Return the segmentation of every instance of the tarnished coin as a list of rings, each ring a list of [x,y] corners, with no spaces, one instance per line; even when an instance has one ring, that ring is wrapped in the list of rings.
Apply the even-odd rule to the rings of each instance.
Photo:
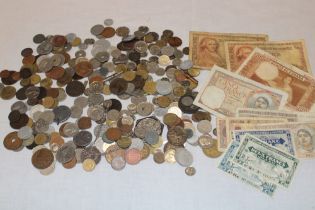
[[[185,174],[189,176],[192,176],[196,174],[196,169],[194,167],[190,166],[190,167],[185,168]]]
[[[11,86],[6,86],[2,89],[1,94],[1,98],[5,100],[7,100],[11,99],[15,96],[16,92],[16,91],[15,87]]]
[[[92,124],[91,119],[90,117],[81,117],[77,122],[79,129],[87,129],[91,128]]]
[[[79,129],[77,124],[75,123],[70,122],[66,123],[62,130],[65,136],[68,137],[72,137],[79,133]]]
[[[74,142],[76,146],[81,147],[85,147],[89,145],[91,143],[92,139],[92,134],[88,131],[82,131],[78,132],[75,136],[74,134],[73,141]]]
[[[78,96],[80,97],[75,98],[74,103],[74,105],[79,107],[82,108],[86,107],[88,104],[88,98],[87,98],[83,96]]]
[[[179,126],[175,126],[175,127],[169,129],[167,133],[167,138],[169,142],[170,143],[175,146],[179,146],[183,145],[186,141],[187,140],[187,136],[185,131],[184,128],[183,128]]]
[[[171,93],[173,89],[171,83],[167,81],[162,80],[158,80],[160,81],[157,81],[156,85],[156,89],[159,94],[163,95],[167,95]]]
[[[69,119],[69,118],[71,115],[71,111],[69,107],[62,105],[61,106],[57,106],[57,107],[53,109],[53,111],[55,115],[54,121],[58,124],[62,122],[64,122]]]
[[[175,157],[175,149],[168,149],[167,151],[166,149],[165,156],[165,161],[168,163],[174,163],[176,162]]]
[[[111,162],[111,167],[115,170],[119,171],[125,168],[126,164],[126,162],[124,158],[120,156],[116,156],[116,158],[115,156]]]
[[[66,92],[69,96],[73,97],[77,97],[83,94],[83,93],[85,89],[85,87],[83,83],[79,81],[71,81],[71,82],[67,84],[66,88]]]
[[[17,136],[21,139],[26,139],[30,138],[33,134],[33,132],[32,128],[31,128],[28,126],[22,126],[24,127],[20,128],[17,134]]]
[[[190,166],[193,162],[193,157],[192,155],[187,149],[183,148],[177,148],[175,151],[175,158],[176,160],[181,166],[186,167]]]
[[[159,140],[159,136],[157,132],[153,130],[147,130],[145,133],[144,139],[146,142],[147,143],[150,145],[152,145],[156,144]]]
[[[165,158],[164,153],[160,150],[156,150],[153,155],[153,158],[154,162],[158,163],[159,164],[163,163],[165,162]]]
[[[142,116],[147,116],[151,114],[153,112],[154,108],[153,104],[152,104],[148,102],[142,102],[138,104],[137,107],[137,113]]]
[[[58,162],[63,163],[69,162],[71,160],[75,157],[75,146],[73,142],[68,142],[64,144],[63,144],[58,150],[56,154],[56,158]]]
[[[32,156],[32,163],[35,168],[40,169],[44,169],[49,167],[54,161],[54,156],[52,152],[49,149],[43,148],[35,152]]]

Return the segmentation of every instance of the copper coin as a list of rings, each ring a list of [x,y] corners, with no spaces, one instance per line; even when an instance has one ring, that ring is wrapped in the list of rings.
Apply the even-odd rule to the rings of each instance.
[[[1,92],[1,98],[5,100],[7,100],[11,99],[15,96],[16,92],[16,91],[15,87],[11,86],[7,86],[3,88]]]
[[[74,168],[76,165],[77,161],[75,157],[73,158],[71,158],[73,159],[67,162],[62,164],[64,168],[69,169]]]
[[[106,38],[110,38],[114,36],[116,32],[114,28],[110,27],[105,27],[102,32],[101,35]]]
[[[83,83],[79,81],[73,81],[69,83],[68,84],[66,87],[66,92],[69,96],[73,97],[77,97],[83,94],[85,89],[85,87]]]
[[[182,44],[182,40],[178,37],[172,37],[168,39],[168,43],[173,47],[178,47]]]
[[[25,57],[29,56],[33,54],[33,52],[32,48],[26,48],[22,50],[21,53],[22,56]]]
[[[158,163],[159,164],[164,163],[165,161],[165,157],[164,153],[160,150],[156,150],[153,155],[153,158],[154,162]]]
[[[125,154],[125,159],[128,164],[133,165],[137,164],[141,161],[142,157],[140,151],[138,149],[134,149],[134,148],[132,149],[128,149]]]
[[[47,77],[53,79],[57,80],[61,78],[64,74],[65,73],[65,69],[61,67],[56,66],[55,65],[52,69],[45,73]]]
[[[65,45],[67,41],[66,37],[65,37],[61,35],[55,35],[52,40],[52,44],[57,47],[61,47]]]
[[[14,129],[19,129],[24,126],[27,125],[28,121],[29,123],[29,118],[26,114],[22,114],[21,113],[20,118],[18,121],[14,122],[10,122],[10,126]]]
[[[76,74],[82,77],[86,77],[90,75],[93,71],[93,67],[91,63],[87,61],[83,61],[76,64],[75,68]]]
[[[81,117],[78,121],[77,123],[79,128],[82,129],[87,129],[91,128],[92,122],[91,123],[91,118],[89,117]]]
[[[116,127],[112,128],[108,128],[106,132],[106,136],[109,140],[113,141],[117,141],[119,138],[120,140],[120,138],[122,134],[121,130],[119,128],[115,128]]]
[[[0,77],[3,78],[7,78],[11,75],[10,71],[6,70],[2,70],[0,73]]]
[[[184,144],[185,143],[187,139],[187,135],[185,129],[180,126],[176,126],[174,127],[169,129],[167,133],[167,138],[169,142],[170,143],[176,146],[180,146]]]
[[[17,136],[17,132],[15,131],[13,132],[12,132],[6,135],[6,137],[4,139],[3,143],[5,148],[9,150],[15,150],[19,149],[22,145],[23,141]]]
[[[43,148],[35,152],[32,157],[32,163],[35,168],[39,169],[43,169],[47,168],[52,164],[54,160],[54,156],[52,152],[49,149]]]

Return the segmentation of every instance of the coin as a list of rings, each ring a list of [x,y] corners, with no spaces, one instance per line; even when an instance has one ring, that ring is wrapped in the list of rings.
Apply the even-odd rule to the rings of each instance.
[[[64,144],[58,149],[58,150],[56,154],[56,160],[61,163],[65,163],[70,161],[71,160],[75,157],[75,146],[73,142],[68,142]]]
[[[170,143],[175,146],[179,146],[183,145],[186,141],[187,140],[187,136],[185,131],[184,128],[183,128],[179,126],[175,126],[175,127],[169,129],[167,133],[167,138],[169,142]]]
[[[150,145],[152,145],[156,144],[159,140],[159,136],[156,131],[151,130],[147,130],[145,133],[144,139],[146,142],[147,143]]]
[[[15,87],[11,86],[6,86],[2,89],[1,94],[1,98],[5,100],[7,100],[11,99],[15,96],[16,92],[16,91]]]
[[[68,120],[71,115],[71,111],[69,107],[62,105],[60,106],[58,106],[53,109],[53,111],[55,115],[54,121],[58,124],[67,120]]]
[[[80,120],[79,118],[77,123],[79,128],[80,129],[87,129],[91,128],[92,124],[91,119],[90,117],[81,117]]]
[[[140,151],[137,149],[134,148],[126,150],[125,157],[127,163],[131,165],[133,165],[138,164],[141,160],[142,159]]]
[[[4,139],[3,143],[5,148],[9,150],[19,150],[17,149],[21,148],[23,142],[18,136],[16,131],[12,132],[6,135],[6,137]]]
[[[160,150],[156,150],[153,155],[153,158],[154,162],[158,163],[159,164],[164,163],[165,159],[164,153]]]
[[[74,168],[77,162],[76,158],[74,157],[73,159],[68,162],[62,164],[64,168],[69,169]]]
[[[193,162],[193,157],[192,155],[187,149],[183,148],[177,148],[175,151],[175,158],[178,163],[182,166],[186,167],[190,166]]]
[[[125,168],[126,162],[124,158],[120,156],[118,156],[114,158],[113,159],[111,162],[111,167],[115,170],[119,171]]]
[[[137,107],[137,113],[142,116],[146,116],[150,115],[153,111],[154,107],[151,103],[146,102],[142,102],[138,104]]]
[[[85,159],[82,164],[84,170],[88,172],[90,172],[94,170],[96,165],[94,160],[92,159]]]
[[[198,122],[197,127],[198,131],[203,134],[205,134],[210,133],[212,129],[211,122],[207,120],[202,120]]]
[[[114,128],[115,127],[111,128],[108,128],[106,132],[105,133],[107,138],[112,141],[116,141],[120,138],[122,134],[120,129],[118,128]]]
[[[79,147],[83,147],[87,146],[91,143],[92,139],[92,134],[88,131],[82,131],[78,132],[75,136],[74,134],[73,140],[74,144]]]
[[[215,139],[212,147],[207,148],[206,146],[206,148],[202,148],[203,153],[208,157],[212,158],[216,158],[220,156],[221,156],[222,152],[218,151],[217,140]]]
[[[35,152],[32,156],[32,163],[35,168],[39,169],[43,169],[47,168],[52,164],[54,160],[54,156],[52,152],[48,149],[44,148]]]
[[[167,151],[166,149],[165,156],[165,161],[168,163],[174,163],[176,162],[175,157],[175,149],[168,149]]]
[[[212,137],[209,135],[203,135],[198,138],[198,144],[201,146],[199,147],[206,148],[210,148],[214,145],[214,141]]]
[[[66,87],[66,93],[70,96],[74,97],[78,97],[78,96],[82,95],[85,89],[85,87],[82,82],[77,81],[73,81],[69,83],[68,83]]]
[[[196,174],[196,169],[194,167],[190,166],[190,167],[185,168],[185,174],[189,176],[192,176]]]

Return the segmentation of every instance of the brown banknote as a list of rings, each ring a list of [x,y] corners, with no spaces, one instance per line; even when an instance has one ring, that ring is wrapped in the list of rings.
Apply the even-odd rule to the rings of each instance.
[[[232,71],[236,71],[245,60],[256,47],[261,49],[271,54],[277,58],[298,68],[308,73],[313,74],[309,63],[307,51],[305,45],[304,40],[292,40],[290,41],[279,41],[257,42],[248,41],[236,42],[225,42],[225,53],[226,57],[227,69]]]
[[[235,118],[219,119],[217,119],[217,129],[218,147],[219,151],[225,151],[232,139],[233,131],[236,130],[246,130],[248,125],[264,124],[275,123],[287,123],[288,121],[287,119],[281,118],[268,118],[248,117],[239,117]]]
[[[302,158],[314,158],[315,156],[315,122],[293,122],[291,123],[287,123],[265,124],[247,124],[245,129],[249,130],[253,130],[253,129],[257,130],[276,129],[290,129],[291,133],[291,136],[293,136],[293,140],[295,153],[297,157]]]
[[[311,111],[315,111],[315,105],[314,107],[315,97],[315,79],[309,74],[289,64],[287,64],[277,58],[266,52],[260,49],[256,48],[251,54],[238,69],[237,73],[243,76],[267,86],[278,89],[284,91],[288,93],[288,98],[286,106],[287,109],[305,112]]]
[[[214,66],[202,85],[197,96],[194,101],[194,104],[215,115],[220,118],[233,117],[235,116],[237,108],[245,108],[277,109],[281,109],[287,100],[287,93],[261,84],[226,70],[217,66]]]
[[[227,33],[217,33],[199,32],[191,31],[189,37],[189,45],[190,51],[189,56],[193,63],[195,67],[210,70],[213,65],[216,65],[224,68],[228,67],[226,65],[225,51],[224,44],[227,41],[268,41],[268,35],[260,34],[249,34]]]

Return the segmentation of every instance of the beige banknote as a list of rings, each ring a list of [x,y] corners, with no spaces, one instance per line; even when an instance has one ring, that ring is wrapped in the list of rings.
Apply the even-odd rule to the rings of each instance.
[[[233,72],[237,70],[244,61],[256,47],[261,49],[269,53],[283,61],[290,64],[295,66],[304,71],[313,74],[309,63],[307,51],[305,45],[304,40],[293,40],[289,41],[282,41],[254,42],[250,41],[232,42],[225,42],[225,52],[226,58],[227,68]]]
[[[202,85],[198,94],[194,101],[194,104],[215,115],[220,118],[233,117],[235,116],[237,108],[245,108],[279,109],[282,108],[287,100],[287,93],[261,84],[226,70],[217,66],[214,66]]]
[[[315,112],[296,112],[281,110],[264,110],[260,109],[244,108],[240,108],[238,109],[237,110],[237,117],[260,117],[279,118],[284,118],[288,120],[288,122],[315,122]]]
[[[288,120],[283,118],[268,118],[248,117],[237,117],[235,118],[228,118],[224,120],[218,121],[219,125],[219,127],[217,123],[217,129],[218,145],[219,151],[225,151],[232,139],[234,130],[245,130],[247,127],[247,125],[265,124],[274,123],[284,123],[288,122]],[[225,122],[225,127],[224,125]],[[226,128],[224,129],[221,128]]]
[[[250,34],[228,33],[215,33],[201,32],[191,31],[189,37],[189,44],[190,52],[189,56],[193,63],[195,67],[205,69],[209,69],[209,71],[214,64],[221,67],[226,68],[226,62],[225,55],[224,42],[229,41],[268,41],[268,35],[258,34]]]
[[[284,91],[288,93],[288,98],[287,103],[285,108],[302,112],[315,111],[315,79],[309,74],[289,64],[287,64],[282,61],[268,53],[258,48],[257,47],[238,69],[237,73],[243,76],[265,85]]]
[[[256,129],[254,130],[276,129],[290,129],[291,133],[291,135],[293,138],[293,143],[295,151],[296,156],[300,158],[314,158],[315,156],[315,122],[290,122],[292,123],[262,124],[247,124],[246,129],[251,130]]]

